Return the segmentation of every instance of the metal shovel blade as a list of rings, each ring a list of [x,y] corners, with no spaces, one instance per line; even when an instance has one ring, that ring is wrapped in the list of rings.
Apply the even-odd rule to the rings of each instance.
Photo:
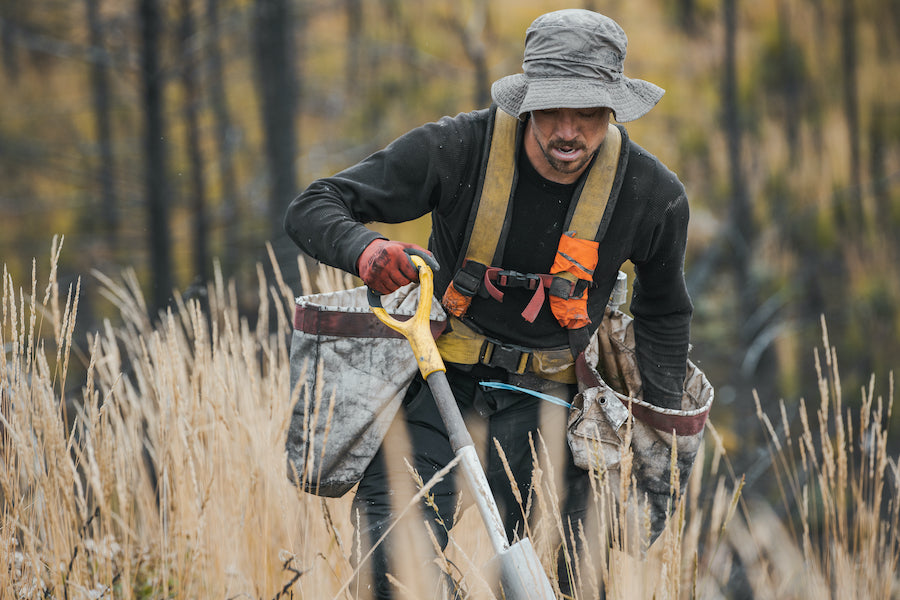
[[[499,566],[499,578],[501,587],[500,598],[505,598],[509,600],[555,600],[556,596],[553,591],[532,545],[529,538],[524,538],[498,554],[491,560],[491,566],[495,571]]]

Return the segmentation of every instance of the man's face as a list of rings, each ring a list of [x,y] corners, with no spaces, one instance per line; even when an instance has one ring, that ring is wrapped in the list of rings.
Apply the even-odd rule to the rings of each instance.
[[[605,138],[609,122],[610,109],[598,107],[582,109],[563,108],[532,111],[526,132],[525,147],[528,156],[536,170],[547,179],[561,183],[571,183],[577,180],[595,154]]]

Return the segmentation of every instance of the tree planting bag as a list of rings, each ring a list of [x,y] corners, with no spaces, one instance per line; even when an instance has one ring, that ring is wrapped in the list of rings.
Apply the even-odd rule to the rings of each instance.
[[[369,308],[366,286],[353,289],[298,297],[296,303],[290,357],[290,372],[293,408],[287,436],[288,474],[292,482],[311,493],[329,497],[342,496],[358,482],[378,449],[418,368],[416,360],[406,338],[383,324]],[[403,320],[415,314],[419,295],[419,285],[411,284],[382,297],[382,305],[392,317]],[[439,302],[433,302],[430,316],[433,336],[437,337],[445,328],[446,316]]]
[[[610,487],[619,502],[629,500],[619,497],[622,490],[630,490],[628,496],[648,510],[650,518],[650,543],[662,532],[669,514],[674,508],[672,482],[678,481],[678,495],[683,492],[701,443],[705,425],[714,397],[713,387],[700,369],[688,359],[680,409],[662,408],[643,401],[641,380],[635,355],[633,319],[620,311],[608,308],[605,317],[588,347],[576,363],[579,388],[569,415],[567,436],[576,466],[599,471],[610,478]],[[630,449],[631,461],[629,470],[631,481],[622,486],[622,458]],[[678,478],[672,479],[673,443],[677,460]]]

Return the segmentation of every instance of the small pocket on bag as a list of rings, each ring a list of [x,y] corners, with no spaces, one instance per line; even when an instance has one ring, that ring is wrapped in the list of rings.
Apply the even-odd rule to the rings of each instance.
[[[610,387],[603,386],[586,389],[575,396],[569,416],[567,431],[568,442],[575,464],[581,469],[604,471],[618,468],[621,458],[624,445],[622,427],[626,422],[629,415],[627,407]]]

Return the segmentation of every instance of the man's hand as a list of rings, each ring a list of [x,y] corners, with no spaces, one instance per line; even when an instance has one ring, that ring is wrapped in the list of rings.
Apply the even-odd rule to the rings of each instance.
[[[426,250],[415,244],[378,239],[370,243],[361,254],[357,265],[360,277],[366,285],[375,291],[384,294],[390,293],[405,285],[418,280],[418,271],[408,255],[403,250],[408,249],[414,249],[427,253]]]

